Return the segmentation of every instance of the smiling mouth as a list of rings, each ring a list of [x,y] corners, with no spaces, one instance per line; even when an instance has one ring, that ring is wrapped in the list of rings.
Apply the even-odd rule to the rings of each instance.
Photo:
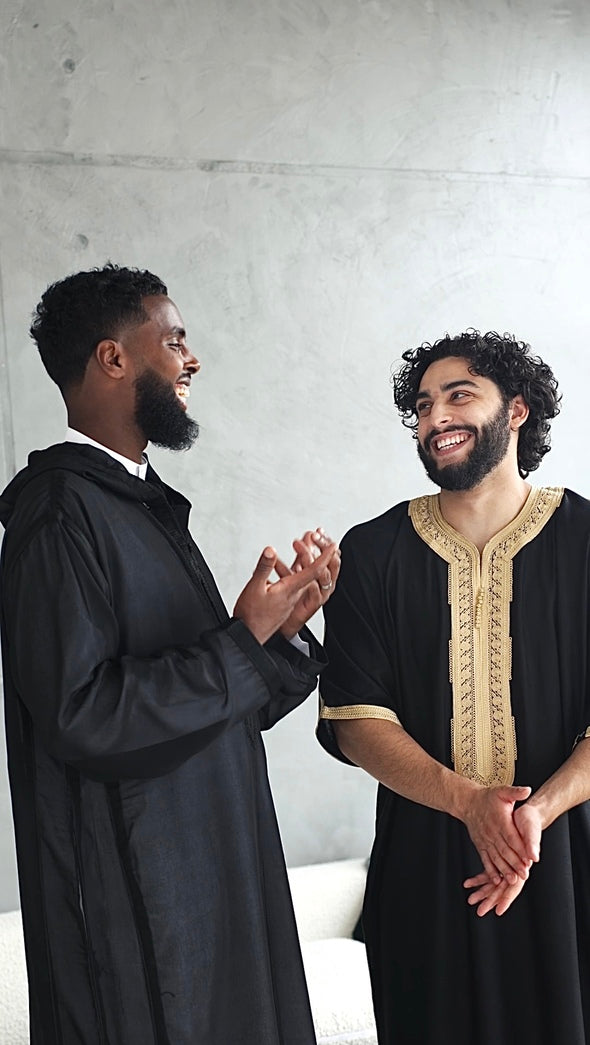
[[[437,454],[445,456],[454,452],[459,447],[471,439],[472,435],[467,432],[452,432],[435,437],[431,439],[429,448],[433,448]]]
[[[178,399],[182,407],[186,410],[187,408],[187,402],[190,397],[190,389],[188,384],[183,383],[179,383],[175,385],[175,392]]]

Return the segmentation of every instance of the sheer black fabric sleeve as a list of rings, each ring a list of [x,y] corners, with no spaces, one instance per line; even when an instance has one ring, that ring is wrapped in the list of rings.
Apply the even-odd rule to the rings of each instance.
[[[26,706],[50,753],[95,778],[107,780],[156,776],[170,771],[240,720],[262,708],[280,691],[285,679],[273,659],[240,621],[233,621],[200,635],[194,645],[186,648],[164,648],[152,657],[119,656],[119,624],[109,600],[108,587],[85,536],[63,521],[49,523],[37,532],[13,564],[5,564],[3,591],[7,640],[7,659],[18,696]]]
[[[264,646],[281,676],[281,689],[259,712],[260,729],[269,729],[282,718],[301,704],[306,697],[316,688],[319,673],[326,665],[327,659],[323,649],[309,629],[305,628],[299,635],[309,646],[309,656],[297,649],[280,634],[276,635]]]

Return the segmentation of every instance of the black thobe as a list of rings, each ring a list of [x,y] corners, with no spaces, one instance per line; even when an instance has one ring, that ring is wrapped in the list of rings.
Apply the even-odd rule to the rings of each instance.
[[[342,542],[342,567],[337,590],[325,609],[328,667],[321,688],[323,703],[318,734],[327,751],[343,759],[334,737],[333,720],[372,717],[398,722],[434,759],[488,785],[513,782],[538,788],[569,756],[577,737],[590,734],[590,503],[572,492],[533,491],[521,513],[481,556],[441,519],[437,498],[422,498],[397,506],[371,522],[355,527]],[[463,824],[448,815],[411,802],[379,786],[375,837],[363,915],[380,1043],[390,1045],[579,1045],[590,1042],[590,802],[570,810],[543,833],[540,864],[534,866],[521,894],[505,915],[480,918],[468,904],[462,880],[481,871],[480,860]]]
[[[309,1045],[315,1040],[295,924],[260,733],[301,702],[314,687],[323,654],[306,631],[313,655],[310,660],[279,636],[262,647],[240,621],[230,620],[208,569],[187,528],[189,504],[148,469],[146,482],[132,476],[108,455],[88,446],[62,444],[34,454],[0,500],[0,517],[7,527],[2,554],[2,629],[8,750],[29,983],[32,1043],[41,1045]]]

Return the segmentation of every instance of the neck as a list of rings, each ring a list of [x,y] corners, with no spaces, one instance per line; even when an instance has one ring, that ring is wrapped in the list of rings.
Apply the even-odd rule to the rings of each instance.
[[[142,463],[144,451],[147,443],[143,435],[133,423],[126,427],[119,421],[110,423],[108,418],[96,418],[80,415],[77,411],[68,409],[68,423],[70,427],[94,440],[109,449],[138,464]]]
[[[481,552],[490,539],[511,522],[521,510],[531,490],[531,485],[519,476],[517,469],[513,467],[503,467],[504,461],[476,487],[468,491],[454,491],[440,490],[440,507],[442,515],[451,526],[474,544]]]

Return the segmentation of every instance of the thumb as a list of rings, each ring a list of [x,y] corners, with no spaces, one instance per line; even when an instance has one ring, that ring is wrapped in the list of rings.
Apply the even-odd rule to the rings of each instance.
[[[508,786],[501,788],[501,797],[505,800],[512,803],[519,801],[524,801],[530,797],[532,790],[530,786]]]
[[[264,549],[257,563],[252,575],[261,579],[266,579],[271,573],[274,568],[277,558],[277,551],[271,546],[264,547]]]

